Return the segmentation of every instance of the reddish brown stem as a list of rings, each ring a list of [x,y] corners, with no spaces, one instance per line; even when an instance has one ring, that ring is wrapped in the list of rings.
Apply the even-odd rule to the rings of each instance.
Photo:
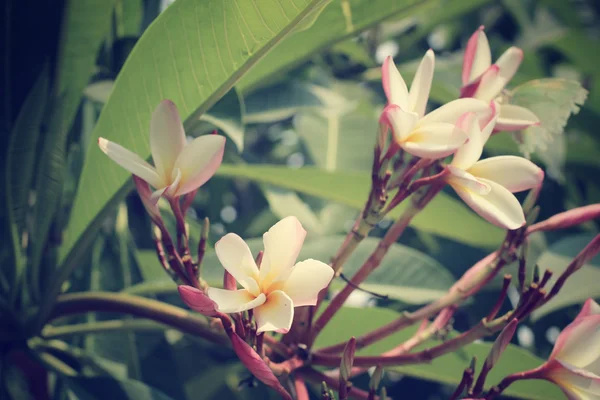
[[[510,274],[505,275],[503,281],[503,285],[499,297],[486,318],[489,321],[494,319],[500,310],[502,306],[507,295],[507,294],[512,278]]]
[[[297,371],[297,373],[300,377],[317,384],[324,382],[331,388],[338,391],[339,387],[339,382],[334,378],[328,376],[314,369],[310,368],[303,368]],[[369,400],[369,393],[355,387],[351,387],[348,391],[348,394],[351,398]],[[374,398],[378,400],[379,396]]]

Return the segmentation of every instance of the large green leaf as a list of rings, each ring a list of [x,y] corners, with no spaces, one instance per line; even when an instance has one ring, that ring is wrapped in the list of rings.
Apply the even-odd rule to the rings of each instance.
[[[463,1],[457,0],[444,1],[440,0],[349,0],[350,18],[343,14],[342,0],[334,0],[324,9],[312,27],[304,31],[296,33],[288,38],[285,42],[270,54],[242,79],[238,86],[244,94],[262,84],[269,83],[270,77],[276,73],[280,73],[297,65],[315,53],[356,34],[386,19],[408,17],[425,10],[431,10],[444,3],[464,3]]]
[[[258,165],[222,165],[218,171],[218,175],[247,179],[261,183],[265,183],[333,201],[359,209],[363,207],[370,185],[370,174],[357,172],[327,172],[317,168],[307,167],[296,169],[278,166]],[[448,238],[476,246],[491,248],[498,246],[503,237],[502,231],[487,222],[471,211],[459,201],[452,198],[444,193],[440,193],[422,212],[415,217],[412,223],[413,227]],[[391,212],[391,216],[398,216],[406,206],[406,201]]]
[[[583,266],[568,279],[558,294],[550,301],[532,313],[532,317],[535,321],[543,316],[560,309],[569,306],[582,303],[589,298],[596,298],[600,297],[600,287],[596,284],[600,279],[600,256],[596,256]],[[574,258],[593,238],[595,234],[580,234],[565,238],[550,246],[546,252],[542,253],[537,262],[541,270],[549,270],[553,272],[553,276],[548,286],[549,288],[563,272]]]
[[[135,380],[118,380],[107,377],[70,377],[64,380],[71,391],[81,400],[95,400],[101,398],[109,398],[115,400],[149,399],[156,400],[171,400],[173,399],[160,391]]]
[[[242,75],[280,41],[319,4],[320,0],[300,0],[248,2],[237,2],[178,0],[164,11],[145,32],[134,48],[117,79],[114,89],[101,115],[93,135],[113,140],[145,157],[149,157],[148,125],[152,111],[162,99],[168,98],[175,102],[187,124],[195,120],[226,94]],[[93,145],[88,152],[61,253],[61,261],[69,256],[66,265],[72,265],[86,248],[95,230],[110,208],[127,192],[131,185],[125,186],[129,174],[107,158]]]
[[[315,344],[316,349],[343,342],[352,336],[360,336],[399,317],[398,313],[390,310],[379,308],[354,308],[344,307],[335,316],[318,337]],[[436,359],[430,363],[387,368],[407,375],[453,385],[457,385],[461,379],[463,370],[468,366],[472,357],[476,356],[479,362],[485,359],[491,347],[491,343],[475,343]],[[510,345],[502,355],[499,361],[489,375],[486,381],[488,386],[496,384],[504,377],[509,374],[534,368],[542,364],[543,360],[520,348]],[[505,393],[514,396],[524,399],[541,400],[563,399],[564,397],[557,387],[544,381],[522,381],[510,386]],[[414,334],[417,326],[396,333],[358,352],[361,355],[376,355],[388,350],[407,340]],[[438,344],[434,341],[426,343],[427,346]]]
[[[408,304],[421,304],[438,298],[448,290],[454,282],[452,275],[441,266],[438,262],[426,255],[408,247],[395,243],[391,248],[379,267],[360,287],[365,289],[390,298],[396,299]],[[137,258],[144,276],[149,282],[132,287],[129,291],[139,293],[157,291],[172,291],[175,287],[175,283],[169,282],[159,263],[155,251],[138,251]],[[344,236],[340,235],[309,239],[305,243],[298,257],[299,261],[310,258],[328,262],[344,240]],[[350,278],[362,265],[376,247],[380,239],[376,238],[366,238],[344,265],[344,274]],[[206,255],[203,262],[202,277],[212,286],[221,286],[224,271],[214,251],[210,251]],[[254,255],[264,248],[262,238],[246,240]],[[333,284],[333,288],[340,288],[345,284],[343,280],[337,279]]]

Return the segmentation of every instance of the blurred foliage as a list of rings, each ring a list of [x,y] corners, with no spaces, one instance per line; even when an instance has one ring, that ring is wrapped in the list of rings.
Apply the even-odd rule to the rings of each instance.
[[[148,157],[148,116],[162,98],[171,98],[179,107],[189,135],[196,136],[217,129],[228,136],[225,161],[217,176],[200,189],[188,216],[192,240],[198,241],[203,217],[211,218],[210,245],[227,232],[237,232],[258,249],[261,234],[281,217],[296,214],[310,233],[302,255],[327,261],[351,225],[366,196],[378,114],[384,102],[378,67],[385,55],[393,54],[401,72],[410,81],[422,54],[431,46],[438,55],[430,105],[435,106],[458,97],[463,48],[470,34],[483,23],[495,58],[512,43],[523,48],[526,56],[510,90],[533,79],[552,77],[578,80],[589,91],[588,100],[564,132],[536,149],[530,157],[544,167],[549,177],[540,195],[541,219],[572,207],[600,202],[600,137],[600,60],[596,42],[600,33],[600,8],[594,0],[441,0],[225,1],[165,0],[64,0],[60,1],[8,0],[3,10],[5,25],[1,120],[4,171],[0,179],[5,196],[0,212],[3,245],[0,252],[0,310],[20,309],[25,316],[49,311],[56,293],[68,291],[127,291],[181,305],[172,282],[167,279],[154,256],[149,221],[127,175],[94,146],[97,137],[104,136]],[[66,318],[45,330],[47,338],[36,338],[31,355],[55,374],[51,389],[55,399],[66,399],[69,393],[81,398],[232,399],[275,398],[266,388],[253,382],[231,351],[156,324],[147,324],[109,312]],[[364,308],[344,308],[317,342],[321,346],[339,342],[341,335],[359,334],[442,294],[466,269],[499,243],[503,234],[471,212],[447,190],[421,214],[364,287],[387,298],[357,292],[352,304]],[[568,323],[585,297],[600,297],[597,279],[600,262],[596,259],[583,268],[552,303],[534,313],[535,325],[526,320],[512,346],[488,381],[494,384],[505,374],[538,365],[551,349],[552,332]],[[418,393],[421,399],[447,397],[472,355],[485,356],[489,345],[478,343],[428,364],[395,368],[385,376],[390,395]],[[539,235],[531,246],[527,265],[560,272],[599,227],[592,223],[575,229]],[[23,354],[1,349],[0,378],[9,385],[0,398],[27,398],[35,393],[12,362]],[[499,285],[493,285],[456,313],[454,327],[458,331],[477,323],[495,301]],[[554,387],[536,382],[516,385],[506,393],[532,399],[561,398]],[[487,155],[520,154],[519,146],[508,133],[496,134],[486,147]],[[384,219],[348,263],[348,273],[359,266],[391,222]],[[85,334],[67,331],[72,324],[93,324],[121,320],[122,328]],[[222,271],[213,252],[208,253],[204,268],[208,282],[219,283]],[[370,348],[368,353],[389,349],[412,333],[409,329]],[[566,102],[555,111],[571,110],[574,105]],[[61,335],[51,336],[52,329],[67,328]],[[567,86],[552,93],[563,96]],[[364,377],[355,382],[365,387]]]

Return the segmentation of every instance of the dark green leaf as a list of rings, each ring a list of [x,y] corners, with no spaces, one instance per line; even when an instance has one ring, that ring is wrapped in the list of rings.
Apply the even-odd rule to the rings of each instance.
[[[81,400],[94,400],[101,399],[124,400],[152,399],[153,400],[174,400],[160,391],[135,380],[118,380],[106,377],[70,377],[65,379],[70,390]]]

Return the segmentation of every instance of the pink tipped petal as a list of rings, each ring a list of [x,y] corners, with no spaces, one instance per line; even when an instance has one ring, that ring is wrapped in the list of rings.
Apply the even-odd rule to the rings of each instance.
[[[540,122],[537,116],[527,108],[509,104],[501,105],[499,116],[495,128],[496,131],[513,131],[522,130],[534,125],[539,124]]]
[[[281,220],[269,229],[263,236],[264,249],[263,260],[260,270],[260,278],[261,284],[265,287],[276,281],[287,279],[292,270],[306,236],[306,232],[297,218],[292,215]]]
[[[457,150],[452,160],[451,165],[462,170],[467,170],[478,161],[481,156],[485,142],[482,136],[480,127],[475,113],[469,113],[462,116],[456,125],[465,132],[469,140]]]
[[[388,56],[385,60],[382,67],[382,83],[384,91],[388,100],[388,104],[396,104],[405,110],[409,110],[409,99],[408,90],[405,82],[397,68],[391,56]]]
[[[478,180],[490,186],[491,191],[483,196],[463,186],[457,185],[455,181],[449,181],[456,192],[474,211],[489,222],[504,229],[513,230],[525,225],[525,217],[520,203],[511,192],[495,182],[482,179]]]
[[[600,305],[593,300],[593,299],[590,298],[586,300],[586,301],[582,307],[582,308],[579,314],[577,315],[576,320],[579,319],[589,316],[596,315],[600,315]]]
[[[207,294],[210,299],[216,303],[218,310],[223,313],[235,313],[244,311],[258,307],[265,303],[266,297],[262,292],[256,297],[244,289],[238,290],[230,290],[208,287]]]
[[[181,183],[177,192],[178,196],[182,195],[197,189],[212,177],[221,164],[223,156],[225,144],[225,137],[220,135],[204,135],[195,139],[185,147],[177,159],[174,168],[181,168],[182,178]]]
[[[523,51],[519,48],[513,46],[506,50],[498,59],[495,64],[499,67],[500,71],[500,77],[507,83],[513,78],[517,71],[523,59]]]
[[[315,305],[320,291],[328,286],[333,276],[333,269],[328,265],[322,262],[313,259],[310,259],[297,263],[294,267],[289,277],[282,287],[282,291],[286,293],[292,300],[295,307],[302,306]]]
[[[477,114],[478,117],[488,112],[489,107],[489,103],[473,98],[463,98],[454,100],[442,106],[424,116],[418,123],[419,126],[436,122],[441,122],[455,124],[462,115],[469,112],[473,112]]]
[[[494,64],[482,75],[477,88],[472,96],[483,101],[487,103],[492,101],[497,96],[504,86],[503,85],[499,76],[500,71],[498,66]],[[500,90],[497,88],[500,87]]]
[[[217,304],[212,300],[203,292],[195,287],[184,285],[178,286],[178,291],[183,301],[192,309],[204,315],[208,316],[212,316],[216,315]]]
[[[513,193],[530,189],[540,184],[544,176],[543,170],[529,160],[522,157],[514,156],[496,156],[479,161],[468,171],[475,176],[496,182],[504,187]]]
[[[580,369],[559,360],[553,360],[548,363],[547,372],[548,378],[558,385],[565,394],[569,400],[600,400],[600,377],[586,370]]]
[[[491,191],[491,187],[484,182],[480,181],[473,175],[463,170],[452,165],[450,165],[446,168],[448,168],[450,175],[447,182],[454,186],[460,187],[466,190],[472,191],[479,195],[487,195]]]
[[[234,351],[242,363],[255,377],[266,385],[274,389],[281,395],[283,400],[292,400],[292,398],[279,381],[271,369],[252,347],[251,347],[234,332],[229,335]]]
[[[98,140],[98,144],[101,150],[111,159],[134,175],[139,177],[155,188],[158,188],[164,185],[156,170],[148,163],[136,154],[115,143],[100,137]]]
[[[186,140],[183,126],[175,104],[169,100],[163,100],[154,111],[151,118],[150,129],[150,142],[153,159],[158,173],[165,179],[169,179],[173,167],[179,155],[186,145]]]
[[[388,125],[392,129],[392,133],[395,141],[398,143],[404,142],[412,132],[419,118],[417,113],[405,111],[397,105],[391,104],[384,109],[380,118],[380,123]]]
[[[225,269],[246,289],[254,295],[258,295],[259,289],[256,280],[258,277],[258,269],[250,250],[241,237],[233,233],[229,233],[215,243],[215,251],[217,256]]]
[[[294,304],[292,300],[287,294],[280,290],[276,290],[269,293],[266,302],[254,310],[254,314],[257,325],[257,333],[269,331],[276,331],[280,333],[287,333],[291,326],[294,314]]]
[[[421,126],[411,134],[401,146],[404,150],[413,155],[424,158],[433,159],[443,158],[453,153],[467,141],[467,136],[463,131],[452,124],[448,123],[433,123]]]
[[[425,111],[431,88],[433,78],[435,61],[435,56],[433,50],[429,49],[426,53],[421,62],[417,70],[412,82],[409,94],[409,110],[417,113],[419,117],[423,117]]]
[[[567,326],[561,333],[557,339],[553,351],[550,356],[550,359],[557,359],[572,365],[578,368],[586,368],[587,366],[596,362],[600,359],[600,329],[600,314],[595,314],[587,317],[577,319]]]
[[[491,64],[491,52],[488,41],[482,25],[471,37],[468,41],[464,56],[462,76],[462,81],[463,85],[467,85],[475,80],[489,68]]]

